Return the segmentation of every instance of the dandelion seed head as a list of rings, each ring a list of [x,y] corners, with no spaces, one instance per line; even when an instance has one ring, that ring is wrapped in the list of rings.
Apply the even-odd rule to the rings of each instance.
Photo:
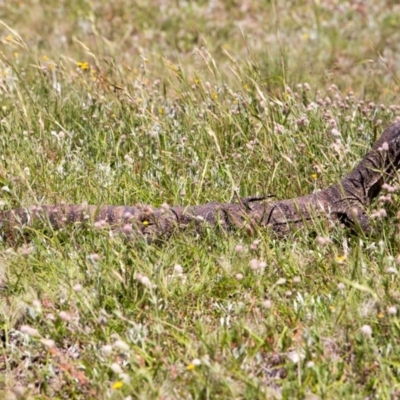
[[[340,137],[341,135],[341,133],[335,128],[334,127],[331,131],[331,135],[334,137]]]
[[[235,252],[239,253],[244,251],[244,249],[243,245],[239,244],[235,246]]]
[[[58,315],[59,315],[60,319],[64,321],[64,322],[68,322],[72,320],[72,318],[70,314],[68,312],[64,311],[60,311]]]
[[[165,211],[166,212],[170,210],[170,206],[169,204],[164,202],[161,206],[161,209]]]
[[[304,358],[304,354],[300,351],[299,350],[295,350],[287,353],[287,357],[290,358],[288,359],[294,363],[298,363],[300,361]]]
[[[303,116],[299,118],[296,121],[297,125],[301,127],[305,127],[309,125],[309,119],[305,116]]]
[[[371,214],[371,218],[376,219],[380,218],[380,216],[379,211],[373,211]]]
[[[40,342],[45,346],[48,348],[55,348],[55,341],[51,339],[47,339],[43,338],[41,340],[40,338]]]
[[[24,333],[31,337],[42,337],[37,329],[27,325],[22,325],[19,330],[23,333]]]
[[[116,363],[112,363],[110,366],[110,368],[114,373],[118,375],[123,373],[123,370],[120,365]]]
[[[102,223],[99,221],[95,221],[93,225],[95,229],[101,229],[102,227]]]
[[[130,212],[126,212],[123,214],[123,218],[129,221],[130,220],[134,217],[133,216]]]
[[[251,251],[256,251],[258,248],[258,244],[256,244],[252,243],[249,248],[250,248]]]
[[[183,269],[181,265],[180,264],[176,264],[174,267],[174,272],[177,274],[183,274]]]
[[[339,284],[338,282],[337,288],[341,291],[345,289],[345,284],[341,282]]]
[[[89,259],[94,263],[98,263],[100,261],[100,257],[97,253],[93,253],[89,255]]]
[[[372,330],[371,326],[367,325],[363,325],[361,328],[361,331],[363,335],[367,337],[371,337],[372,335]]]
[[[133,164],[134,161],[132,157],[128,154],[127,153],[124,157],[124,160],[129,164]]]
[[[308,369],[309,368],[313,368],[315,365],[316,364],[312,361],[308,361],[306,365]]]
[[[25,245],[22,247],[21,254],[26,257],[31,254],[32,250],[32,248],[26,245]]]
[[[130,348],[128,344],[122,340],[119,339],[115,341],[113,345],[114,348],[123,351],[129,351]]]
[[[397,308],[394,306],[390,306],[387,308],[388,314],[392,315],[396,315],[397,313]]]
[[[129,384],[131,380],[130,375],[126,373],[123,373],[119,375],[119,377],[122,381],[125,384]],[[127,400],[129,400],[129,395],[128,397],[124,399]]]
[[[50,313],[46,315],[46,320],[53,321],[55,321],[55,317],[54,314]]]
[[[150,279],[145,275],[138,273],[136,276],[136,280],[140,282],[142,284],[147,287],[152,287],[152,285]]]
[[[251,271],[252,270],[258,270],[259,268],[259,261],[256,259],[251,259],[249,263]]]
[[[329,237],[317,236],[316,241],[320,246],[325,246],[331,242],[331,239]]]
[[[260,261],[259,264],[259,268],[262,268],[263,269],[267,267],[267,263],[264,261]]]
[[[76,292],[81,292],[83,288],[81,284],[77,284],[73,286],[73,290]]]
[[[35,311],[39,313],[43,312],[42,311],[42,306],[41,302],[35,299],[35,300],[32,301],[32,305]]]
[[[285,133],[285,127],[282,125],[274,122],[274,132],[278,134],[282,134]]]
[[[132,225],[130,224],[125,224],[122,229],[123,233],[128,236],[132,234],[133,230]]]
[[[105,345],[101,348],[101,352],[106,356],[110,355],[112,353],[113,347],[110,345]]]
[[[267,309],[271,309],[272,307],[272,301],[268,299],[267,299],[265,300],[264,300],[262,304],[263,308]]]
[[[26,395],[27,388],[18,383],[11,389],[12,394],[15,396],[19,399],[25,398],[25,393]],[[9,395],[8,398],[11,398]]]

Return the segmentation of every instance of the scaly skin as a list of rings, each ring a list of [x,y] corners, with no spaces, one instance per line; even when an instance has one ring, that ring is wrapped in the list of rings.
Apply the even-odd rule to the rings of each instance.
[[[205,226],[218,226],[226,230],[244,228],[251,234],[255,226],[270,228],[277,236],[285,236],[294,228],[299,228],[305,223],[321,216],[357,225],[366,232],[370,231],[365,209],[379,193],[383,184],[391,179],[400,165],[400,123],[395,123],[389,127],[356,167],[339,183],[317,193],[288,200],[272,201],[256,198],[252,198],[234,203],[211,203],[185,207],[153,208],[149,206],[101,206],[79,205],[34,206],[27,209],[16,209],[0,213],[0,222],[5,236],[13,236],[13,231],[41,221],[49,224],[56,230],[68,224],[92,221],[96,227],[108,226],[112,229],[120,229],[127,235],[141,234],[149,238],[166,238],[177,229],[183,230],[190,226],[199,231]]]

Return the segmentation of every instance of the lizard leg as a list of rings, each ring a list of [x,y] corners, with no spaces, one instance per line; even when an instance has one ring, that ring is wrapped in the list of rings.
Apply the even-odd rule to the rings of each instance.
[[[370,219],[364,210],[359,207],[354,206],[347,212],[338,214],[338,219],[346,226],[352,229],[357,228],[357,227],[366,234],[371,233],[371,228]]]

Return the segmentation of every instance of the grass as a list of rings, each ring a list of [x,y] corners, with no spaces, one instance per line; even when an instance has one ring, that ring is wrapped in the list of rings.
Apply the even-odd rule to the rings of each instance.
[[[6,2],[0,6],[0,170],[1,206],[6,209],[37,204],[71,203],[114,204],[197,204],[213,201],[230,201],[237,189],[242,196],[270,193],[281,199],[306,194],[336,182],[354,166],[388,124],[400,116],[398,76],[400,8],[395,2],[262,2],[250,0],[242,2],[95,1],[89,2]],[[328,231],[323,222],[279,242],[260,229],[252,238],[243,233],[205,232],[201,235],[180,233],[161,245],[151,245],[81,226],[58,232],[37,228],[16,243],[0,243],[0,391],[3,398],[145,399],[272,398],[336,399],[397,398],[399,394],[400,355],[398,306],[400,299],[398,272],[400,245],[397,211],[400,200],[394,193],[392,199],[370,205],[370,215],[384,207],[388,217],[374,218],[374,236],[353,235],[337,226]]]

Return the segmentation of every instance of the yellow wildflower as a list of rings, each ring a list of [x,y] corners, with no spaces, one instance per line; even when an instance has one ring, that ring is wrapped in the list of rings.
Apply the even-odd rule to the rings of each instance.
[[[89,70],[90,67],[88,62],[77,62],[76,64],[78,67],[79,68],[83,71]]]
[[[315,173],[311,175],[311,178],[315,180],[318,178],[317,173],[316,175]]]
[[[196,358],[194,359],[193,359],[191,363],[185,368],[188,370],[194,370],[196,367],[197,366],[201,365],[201,360],[200,360]]]
[[[336,259],[337,263],[342,264],[345,262],[346,258],[346,256],[344,255],[339,255],[335,257],[337,258]]]
[[[116,390],[121,389],[123,387],[124,383],[121,381],[116,381],[112,386],[113,389]]]

